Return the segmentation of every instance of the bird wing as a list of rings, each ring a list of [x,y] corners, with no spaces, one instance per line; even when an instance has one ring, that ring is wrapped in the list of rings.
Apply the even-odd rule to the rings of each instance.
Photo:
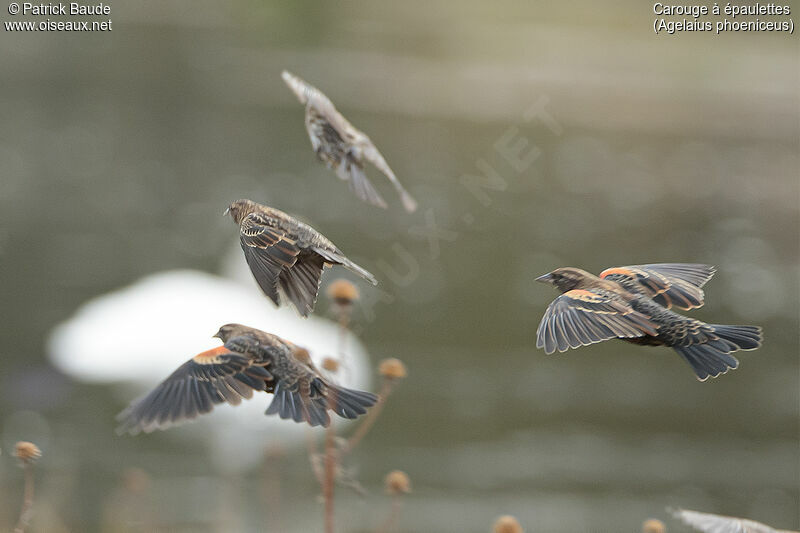
[[[256,280],[264,293],[278,306],[279,302],[277,286],[281,272],[284,268],[289,268],[294,265],[300,252],[300,248],[295,239],[273,221],[263,214],[255,212],[246,216],[241,222],[240,235],[241,245],[247,262]]]
[[[764,524],[750,520],[688,510],[679,509],[672,512],[674,516],[695,529],[707,533],[777,533],[776,530]]]
[[[316,253],[306,253],[299,255],[294,265],[281,271],[278,279],[280,287],[284,294],[288,298],[303,317],[307,317],[313,310],[317,296],[322,272],[326,261]]]
[[[211,411],[215,405],[226,402],[236,406],[244,399],[251,398],[254,390],[267,390],[267,382],[273,380],[271,375],[264,367],[254,365],[254,359],[231,350],[238,338],[234,338],[224,345],[198,354],[181,366],[150,392],[134,402],[116,417],[121,423],[117,431],[121,433],[137,434],[141,431],[148,433],[156,429],[164,429],[172,425]]]
[[[386,209],[388,205],[366,175],[362,164],[349,154],[346,154],[343,160],[336,170],[338,176],[343,180],[347,181],[352,192],[361,200],[371,205]]]
[[[340,417],[348,419],[355,419],[366,413],[369,408],[377,403],[379,397],[372,393],[338,386],[327,382],[309,369],[296,379],[292,380],[278,380],[275,388],[273,400],[266,411],[266,415],[277,414],[283,419],[292,419],[296,422],[306,422],[313,426],[320,426],[327,427],[331,421],[327,411],[332,410]]]
[[[710,280],[715,271],[713,266],[701,264],[666,263],[662,264],[637,265],[609,268],[600,274],[601,278],[624,283],[634,283],[646,295],[661,305],[668,308],[673,305],[685,310],[702,307],[704,300],[704,293],[701,287]]]
[[[537,330],[537,347],[542,348],[549,354],[557,350],[563,352],[570,348],[575,348],[613,338],[623,338],[640,337],[644,335],[656,335],[656,326],[644,315],[634,310],[629,304],[610,292],[600,289],[574,289],[563,294],[554,300],[547,309]]]
[[[330,127],[336,134],[340,141],[351,142],[359,132],[336,108],[330,99],[320,90],[298,77],[284,70],[282,78],[296,96],[300,102],[306,106],[306,122],[313,118]]]
[[[278,414],[281,419],[292,419],[297,423],[305,421],[312,426],[320,426],[327,427],[331,421],[327,413],[328,404],[323,391],[324,384],[320,378],[310,376],[311,372],[309,369],[305,374],[292,381],[284,380],[279,380],[276,385],[273,399],[266,411],[266,415]]]
[[[365,141],[362,148],[365,159],[369,161],[388,178],[400,195],[403,204],[406,211],[411,212],[415,211],[417,207],[417,202],[403,186],[393,172],[378,149],[365,135]]]

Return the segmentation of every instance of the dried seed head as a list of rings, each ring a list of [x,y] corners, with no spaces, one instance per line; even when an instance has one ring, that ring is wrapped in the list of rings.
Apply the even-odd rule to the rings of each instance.
[[[381,362],[378,369],[380,374],[385,378],[390,379],[401,379],[407,377],[407,371],[405,365],[399,359],[393,358],[389,358],[382,361]]]
[[[323,369],[330,372],[337,372],[339,368],[339,361],[335,359],[327,357],[323,359],[322,364]]]
[[[387,493],[394,495],[403,494],[407,494],[411,492],[411,485],[409,477],[405,472],[399,470],[395,470],[388,473],[385,478],[384,482]]]
[[[36,445],[30,442],[21,441],[16,443],[14,455],[24,463],[34,462],[36,460],[41,457],[41,451]]]
[[[642,525],[642,533],[665,533],[666,530],[665,525],[662,521],[655,519],[647,519]]]
[[[497,518],[493,526],[492,533],[524,533],[523,529],[516,518],[510,515],[504,515]]]
[[[359,293],[357,287],[349,281],[345,279],[337,279],[328,286],[327,293],[329,297],[337,304],[343,306],[349,306],[359,299]]]

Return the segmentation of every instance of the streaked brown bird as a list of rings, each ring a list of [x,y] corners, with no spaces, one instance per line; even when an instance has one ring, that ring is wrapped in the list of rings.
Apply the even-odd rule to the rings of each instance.
[[[685,524],[690,526],[699,531],[709,533],[798,533],[797,531],[791,530],[777,530],[765,524],[751,520],[740,518],[713,514],[681,509],[674,510],[668,509],[675,517],[679,519]]]
[[[226,403],[237,405],[244,399],[251,399],[255,390],[271,393],[275,396],[266,411],[267,415],[276,414],[281,418],[326,427],[330,424],[329,410],[346,419],[354,419],[363,414],[377,402],[378,397],[372,393],[340,387],[329,382],[311,366],[295,357],[296,346],[274,335],[239,324],[226,324],[214,336],[224,341],[222,346],[200,353],[182,365],[152,391],[134,402],[117,417],[120,422],[118,433],[148,433],[156,429],[163,429],[211,411],[217,404]]]
[[[738,367],[738,360],[730,353],[740,350],[752,350],[760,347],[762,336],[761,327],[708,324],[683,316],[671,310],[672,306],[686,310],[702,307],[704,300],[703,286],[716,271],[713,267],[701,264],[666,263],[618,267],[605,270],[598,277],[581,269],[569,267],[557,269],[538,278],[538,281],[552,284],[563,293],[550,304],[537,330],[537,347],[544,349],[547,354],[615,338],[638,344],[654,346],[663,345],[672,347],[690,364],[700,381],[723,374]]]
[[[283,71],[282,78],[301,103],[306,106],[305,117],[305,125],[313,148],[319,159],[336,172],[340,179],[349,183],[350,187],[359,199],[385,209],[387,204],[373,186],[365,174],[365,163],[370,162],[389,179],[399,194],[404,207],[409,212],[416,211],[417,203],[401,184],[381,154],[366,134],[357,129],[338,111],[330,100],[318,89],[287,71]]]
[[[322,271],[326,266],[342,265],[376,286],[378,282],[373,275],[347,258],[331,241],[309,226],[300,222],[283,212],[248,200],[238,200],[230,205],[227,211],[240,227],[240,242],[247,262],[255,278],[262,290],[276,305],[280,305],[278,286],[303,317],[307,317],[314,307],[318,292]]]

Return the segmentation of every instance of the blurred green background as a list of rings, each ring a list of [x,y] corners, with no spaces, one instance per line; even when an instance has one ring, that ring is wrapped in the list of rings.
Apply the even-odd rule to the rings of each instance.
[[[201,442],[178,442],[165,433],[128,439],[114,436],[114,414],[125,406],[109,387],[77,383],[51,367],[46,356],[47,335],[85,301],[157,271],[183,267],[219,272],[227,256],[239,259],[231,222],[218,216],[230,201],[244,196],[301,215],[382,280],[381,293],[362,285],[366,308],[357,312],[357,328],[374,361],[394,355],[411,370],[354,458],[367,497],[341,491],[337,512],[340,531],[372,531],[390,505],[380,486],[383,475],[396,467],[409,473],[414,486],[399,524],[402,531],[486,532],[497,514],[516,514],[529,532],[636,531],[647,516],[665,518],[667,505],[749,517],[785,528],[800,527],[798,287],[800,56],[797,37],[781,33],[654,35],[652,3],[481,1],[342,2],[174,1],[112,2],[112,33],[0,32],[0,296],[2,303],[0,525],[14,523],[21,499],[21,474],[9,452],[17,440],[43,436],[33,531],[321,531],[321,507],[303,446],[241,476],[223,475],[213,467]],[[535,326],[556,292],[532,279],[558,266],[572,265],[596,272],[610,266],[650,262],[705,262],[719,266],[698,319],[765,326],[764,348],[740,354],[741,368],[709,383],[698,383],[674,351],[609,342],[552,357],[535,348]],[[356,126],[368,133],[421,206],[415,215],[405,215],[385,180],[369,172],[392,207],[386,212],[361,203],[311,154],[300,107],[279,77],[285,67],[321,88]],[[496,187],[471,191],[463,183],[489,165],[500,178]],[[513,166],[501,151],[522,138],[537,157]],[[448,233],[434,245],[418,234],[433,222]],[[154,343],[163,332],[142,317],[142,332]],[[278,482],[281,504],[265,503]],[[534,105],[548,113],[530,118]]]

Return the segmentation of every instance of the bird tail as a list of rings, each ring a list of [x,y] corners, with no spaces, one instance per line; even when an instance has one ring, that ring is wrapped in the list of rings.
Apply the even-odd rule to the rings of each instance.
[[[756,326],[714,325],[708,325],[709,330],[703,339],[698,342],[684,346],[675,346],[674,348],[692,367],[700,381],[704,381],[710,377],[716,377],[738,367],[739,362],[731,353],[740,350],[752,350],[761,346],[762,334],[761,328]]]
[[[329,384],[327,394],[329,407],[340,417],[348,419],[354,419],[361,415],[365,414],[369,408],[376,404],[378,400],[378,396],[369,392],[356,390]]]
[[[330,263],[342,265],[371,283],[373,285],[378,285],[378,281],[370,272],[351,261],[340,252],[320,247],[314,247],[314,251],[315,251]]]
[[[341,263],[342,265],[371,283],[373,285],[378,285],[378,281],[370,272],[351,261],[345,258]]]
[[[759,348],[762,342],[762,328],[758,326],[722,325],[711,325],[715,335],[735,345],[737,350],[753,350]]]

